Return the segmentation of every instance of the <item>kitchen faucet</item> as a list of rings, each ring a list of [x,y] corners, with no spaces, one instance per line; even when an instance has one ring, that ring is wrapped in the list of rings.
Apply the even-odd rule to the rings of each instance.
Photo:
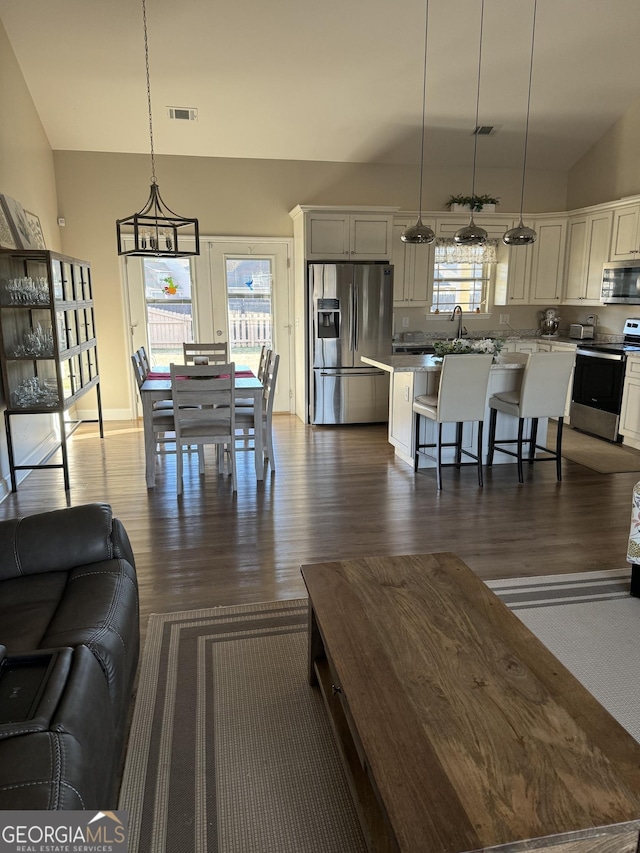
[[[453,310],[449,318],[450,321],[453,322],[457,314],[458,319],[456,333],[455,338],[457,339],[461,338],[468,333],[466,328],[462,325],[463,318],[463,314],[462,309],[460,305],[456,305]]]

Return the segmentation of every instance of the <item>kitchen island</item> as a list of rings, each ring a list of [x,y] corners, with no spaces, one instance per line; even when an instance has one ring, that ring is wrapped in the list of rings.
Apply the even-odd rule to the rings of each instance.
[[[441,364],[440,360],[430,355],[408,355],[373,354],[362,358],[363,362],[390,373],[389,408],[389,441],[394,447],[396,456],[413,467],[416,441],[415,418],[412,407],[415,396],[437,393]],[[496,392],[519,389],[528,355],[524,353],[502,353],[498,362],[492,365],[487,399]],[[497,421],[497,439],[517,438],[517,419],[502,414]],[[477,424],[464,424],[463,435],[463,447],[474,452],[477,435]],[[435,422],[422,418],[421,444],[435,442]],[[538,444],[546,443],[547,419],[540,419],[538,429]],[[505,454],[496,453],[493,464],[514,464],[515,459]],[[421,453],[418,467],[435,467],[435,461]],[[444,442],[453,440],[455,433],[455,425],[445,425]],[[453,448],[443,448],[443,462],[453,462]],[[483,463],[486,461],[488,429],[484,429]],[[489,409],[487,405],[485,416],[485,426],[489,421]]]

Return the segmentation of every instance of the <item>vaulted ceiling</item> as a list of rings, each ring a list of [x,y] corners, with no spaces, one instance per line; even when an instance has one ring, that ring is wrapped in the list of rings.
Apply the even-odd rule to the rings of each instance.
[[[425,0],[147,0],[147,9],[155,149],[157,153],[219,157],[382,163],[417,163],[420,156]],[[149,140],[141,0],[0,0],[0,15],[53,149],[149,153]],[[631,0],[538,0],[531,104],[529,165],[566,171],[640,96],[640,1]],[[453,165],[471,162],[476,101],[481,0],[431,0],[428,51],[426,159],[430,165]],[[499,127],[496,134],[478,140],[479,164],[517,168],[521,165],[527,97],[533,0],[485,0],[479,115],[479,124]],[[197,121],[169,120],[168,106],[197,109]]]

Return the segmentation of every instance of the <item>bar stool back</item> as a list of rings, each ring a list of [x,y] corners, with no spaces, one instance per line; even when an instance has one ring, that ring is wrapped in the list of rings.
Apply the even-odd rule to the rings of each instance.
[[[561,459],[563,420],[575,357],[575,352],[539,352],[530,354],[526,365],[520,390],[500,392],[492,396],[489,401],[490,412],[488,466],[492,466],[494,450],[513,456],[517,459],[518,481],[523,484],[523,446],[528,445],[528,462],[556,460],[557,481],[562,480]],[[556,446],[554,450],[537,444],[538,419],[550,417],[558,418]],[[496,425],[498,411],[519,419],[517,439],[502,440],[496,439]],[[530,437],[524,438],[524,427],[526,419],[531,419]],[[536,450],[541,450],[548,455],[536,458]],[[516,444],[516,452],[502,445]]]
[[[413,408],[416,418],[416,437],[414,469],[418,469],[419,455],[423,448],[436,448],[436,465],[437,489],[441,489],[441,468],[451,465],[477,464],[479,486],[483,486],[482,465],[482,451],[483,427],[489,378],[493,356],[489,354],[454,354],[444,356],[438,395],[421,395],[415,398]],[[463,426],[464,422],[478,422],[478,441],[475,455],[462,447]],[[421,416],[434,421],[438,424],[435,443],[420,444],[419,438]],[[456,423],[456,438],[454,442],[442,442],[442,428],[444,423]],[[442,447],[455,447],[455,463],[442,463]],[[471,457],[475,463],[462,463],[462,454]]]

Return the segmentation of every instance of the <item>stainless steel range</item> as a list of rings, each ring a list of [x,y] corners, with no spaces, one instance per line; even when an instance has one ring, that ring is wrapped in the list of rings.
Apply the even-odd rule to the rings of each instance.
[[[640,350],[640,318],[629,318],[625,321],[624,332],[624,340],[619,343],[585,342],[577,346],[575,371],[570,415],[572,427],[614,442],[623,441],[618,431],[627,353]]]

